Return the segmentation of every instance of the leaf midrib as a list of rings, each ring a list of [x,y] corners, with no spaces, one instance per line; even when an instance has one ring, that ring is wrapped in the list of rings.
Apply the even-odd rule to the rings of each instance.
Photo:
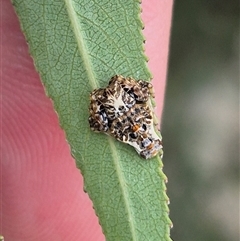
[[[116,170],[117,176],[118,174],[120,186],[123,194],[124,203],[125,203],[128,215],[130,228],[131,230],[132,236],[132,240],[138,240],[136,237],[136,232],[135,228],[133,224],[133,215],[130,209],[130,199],[126,190],[124,187],[124,183],[126,183],[125,178],[121,170],[119,158],[119,155],[117,155],[117,150],[115,145],[111,137],[108,138],[112,153],[113,159]]]
[[[74,34],[76,38],[76,40],[80,54],[81,55],[83,59],[83,63],[86,70],[86,72],[88,76],[90,84],[94,90],[95,89],[99,87],[99,86],[93,73],[94,73],[91,62],[90,57],[88,53],[87,48],[84,42],[84,40],[81,34],[81,27],[79,22],[78,21],[77,15],[75,11],[74,12],[73,1],[71,0],[64,0],[67,10],[68,15],[72,25]]]
[[[98,81],[97,83],[95,78],[93,68],[91,63],[91,59],[88,53],[87,48],[84,42],[84,40],[81,34],[81,27],[79,22],[78,21],[77,15],[75,11],[74,12],[73,1],[71,0],[64,0],[67,10],[68,15],[71,22],[78,47],[79,52],[83,59],[83,63],[86,70],[87,76],[88,74],[90,84],[94,90],[95,89],[99,87]],[[121,170],[119,159],[119,156],[115,145],[111,137],[108,137],[108,139],[110,146],[112,154],[112,158],[115,166],[116,172],[118,176],[120,185],[122,191],[124,202],[126,207],[126,211],[127,211],[130,228],[132,235],[132,241],[137,240],[135,226],[134,228],[133,221],[133,215],[130,209],[130,201],[126,188],[124,187],[124,183],[126,183],[125,177],[124,176]]]

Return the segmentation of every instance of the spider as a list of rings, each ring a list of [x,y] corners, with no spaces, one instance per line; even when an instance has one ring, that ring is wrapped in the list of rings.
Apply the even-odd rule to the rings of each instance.
[[[150,96],[153,96],[153,89],[151,84],[142,80],[137,81],[132,78],[125,78],[121,75],[117,75],[112,77],[107,87],[94,90],[90,95],[89,122],[91,130],[98,132],[102,132],[111,136],[122,142],[126,143],[134,147],[138,154],[147,159],[155,156],[162,150],[162,143],[160,138],[155,131],[153,117],[153,112],[149,104]]]

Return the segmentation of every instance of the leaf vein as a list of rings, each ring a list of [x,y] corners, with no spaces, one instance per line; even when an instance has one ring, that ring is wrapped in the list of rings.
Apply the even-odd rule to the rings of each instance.
[[[123,184],[127,182],[126,181],[121,169],[120,164],[119,155],[117,155],[117,151],[112,139],[109,137],[108,139],[111,147],[114,164],[116,168],[117,175],[119,176],[120,188],[121,186],[124,201],[126,208],[127,213],[128,215],[129,223],[132,235],[132,240],[138,240],[137,237],[135,228],[133,222],[134,218],[132,213],[131,210],[130,199],[126,189]]]
[[[83,18],[85,18],[85,20],[86,20],[90,23],[91,23],[92,26],[96,26],[99,30],[100,29],[103,34],[105,34],[106,38],[112,42],[115,47],[118,50],[119,54],[120,52],[123,58],[124,56],[124,58],[130,67],[131,65],[131,63],[130,63],[128,58],[126,56],[121,49],[120,47],[119,49],[119,44],[117,44],[109,34],[102,28],[93,21],[88,18],[87,18],[83,16],[78,13],[77,14],[77,15]]]
[[[99,85],[96,80],[91,62],[90,56],[89,56],[86,45],[85,46],[84,40],[81,34],[81,27],[77,17],[77,15],[74,9],[73,2],[72,0],[65,0],[65,2],[68,14],[71,22],[78,47],[80,54],[81,55],[83,59],[83,63],[86,70],[86,72],[89,78],[90,85],[91,85],[93,89],[95,89],[100,86]]]

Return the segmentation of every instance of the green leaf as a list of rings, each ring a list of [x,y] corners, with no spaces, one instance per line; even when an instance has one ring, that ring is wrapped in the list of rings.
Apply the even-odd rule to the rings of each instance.
[[[132,147],[119,142],[108,136],[90,131],[88,120],[89,93],[95,88],[106,86],[110,78],[116,74],[133,77],[139,79],[150,80],[151,76],[147,67],[143,49],[142,23],[139,18],[140,10],[140,3],[135,0],[104,0],[100,1],[82,0],[34,0],[13,0],[23,30],[28,41],[30,50],[48,95],[53,100],[55,108],[59,116],[61,126],[65,131],[74,158],[84,177],[85,188],[93,202],[94,207],[107,240],[118,240],[122,241],[137,240],[171,240],[169,236],[170,222],[168,215],[169,210],[167,204],[168,198],[165,193],[165,184],[166,178],[162,171],[162,162],[158,156],[148,161],[141,158]]]

